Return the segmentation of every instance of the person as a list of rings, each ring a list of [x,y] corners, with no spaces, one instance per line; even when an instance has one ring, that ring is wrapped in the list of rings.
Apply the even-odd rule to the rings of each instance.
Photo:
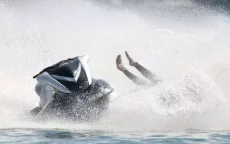
[[[125,54],[129,62],[129,65],[135,67],[146,79],[147,80],[138,77],[129,71],[123,64],[122,60],[121,55],[118,55],[116,59],[116,61],[117,69],[125,74],[131,81],[137,85],[142,86],[153,86],[157,84],[161,81],[154,73],[144,67],[139,63],[133,60],[130,56],[126,50],[125,53]]]
[[[87,55],[82,55],[84,56],[80,56],[63,60],[55,64],[44,69],[39,73],[33,77],[38,82],[35,87],[35,91],[40,98],[39,106],[30,111],[32,115],[43,115],[40,113],[44,113],[48,114],[52,113],[64,115],[67,117],[73,116],[80,115],[85,111],[85,113],[90,114],[88,111],[89,107],[102,110],[106,109],[108,102],[109,94],[113,92],[113,88],[105,81],[100,79],[96,79],[92,78],[88,65],[89,59]]]

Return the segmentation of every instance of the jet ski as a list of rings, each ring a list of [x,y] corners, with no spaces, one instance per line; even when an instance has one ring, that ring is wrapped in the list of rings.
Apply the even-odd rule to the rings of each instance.
[[[33,77],[37,80],[37,84],[35,88],[36,92],[40,98],[39,106],[32,110],[31,109],[31,114],[34,115],[35,119],[44,121],[45,120],[56,119],[80,121],[85,121],[92,120],[100,118],[101,114],[108,108],[110,94],[113,92],[113,89],[106,81],[92,78],[88,65],[88,57],[84,55],[62,61],[52,66],[46,68],[38,74]]]

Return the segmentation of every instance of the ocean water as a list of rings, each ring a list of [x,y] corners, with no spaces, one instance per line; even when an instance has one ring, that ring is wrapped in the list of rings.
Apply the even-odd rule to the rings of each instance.
[[[128,1],[118,0],[105,1],[83,0],[42,0],[38,1],[20,0],[1,0],[0,5],[0,143],[228,143],[230,135],[230,56],[230,18],[229,13],[219,7],[210,7],[188,0],[148,0],[138,1],[132,0]],[[29,115],[29,111],[38,105],[39,99],[34,90],[36,82],[32,77],[45,67],[67,58],[76,56],[88,53],[90,57],[90,67],[93,77],[103,79],[109,82],[115,89],[110,99],[110,105],[101,118],[95,121],[86,123],[70,123],[66,121],[51,120],[43,123],[34,121]],[[121,54],[126,67],[138,76],[142,77],[140,73],[133,68],[129,66],[124,54],[127,49],[132,57],[156,74],[162,81],[156,86],[149,88],[138,87],[116,69],[115,60],[117,55]]]
[[[194,143],[225,143],[223,144],[229,143],[230,135],[228,132],[219,131],[221,132],[201,131],[198,130],[194,131],[188,131],[156,132],[158,131],[145,133],[135,132],[116,132],[95,130],[95,131],[90,130],[90,131],[84,130],[86,131],[75,131],[59,129],[52,129],[48,130],[40,129],[5,129],[1,131],[0,142],[3,143],[44,143],[101,143],[126,143],[130,144],[143,143],[155,143],[170,144],[175,143],[175,144],[179,143],[183,144]]]

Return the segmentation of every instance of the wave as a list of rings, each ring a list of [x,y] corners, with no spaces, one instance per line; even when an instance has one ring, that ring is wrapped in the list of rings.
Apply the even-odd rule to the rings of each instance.
[[[230,30],[229,25],[230,21],[229,16],[221,12],[206,8],[192,1],[186,0],[182,1],[168,0],[163,2],[153,1],[143,1],[138,8],[129,3],[119,3],[122,6],[100,5],[98,1],[76,1],[72,0],[62,1],[26,1],[12,1],[0,1],[0,14],[2,18],[0,24],[1,49],[0,66],[0,118],[0,128],[22,127],[29,128],[60,128],[122,130],[133,130],[140,131],[144,130],[207,129],[216,129],[221,130],[230,128],[228,122],[230,118],[229,103],[230,66],[229,51],[230,43],[228,37]],[[94,123],[84,124],[68,124],[61,122],[51,122],[44,124],[28,121],[26,117],[28,111],[38,104],[38,98],[34,92],[35,81],[31,77],[45,67],[66,58],[86,53],[91,57],[90,67],[94,78],[102,78],[110,82],[116,90],[111,99],[110,107],[102,119]],[[116,56],[127,49],[134,58],[162,78],[163,82],[155,87],[147,89],[142,89],[134,85],[120,72],[116,70],[115,61]],[[128,67],[128,64],[124,57],[124,64],[140,77],[139,73]]]

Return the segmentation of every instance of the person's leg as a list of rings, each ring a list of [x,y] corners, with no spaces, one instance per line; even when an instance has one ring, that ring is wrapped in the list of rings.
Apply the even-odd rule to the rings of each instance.
[[[156,76],[156,75],[149,70],[144,67],[140,64],[132,59],[128,53],[127,50],[125,53],[127,58],[129,61],[130,66],[132,66],[136,68],[141,74],[153,83],[156,83],[160,81]]]
[[[139,85],[147,85],[148,83],[144,80],[138,77],[129,71],[125,68],[122,62],[121,55],[118,55],[116,59],[116,61],[117,69],[124,73],[128,78],[136,84]]]

